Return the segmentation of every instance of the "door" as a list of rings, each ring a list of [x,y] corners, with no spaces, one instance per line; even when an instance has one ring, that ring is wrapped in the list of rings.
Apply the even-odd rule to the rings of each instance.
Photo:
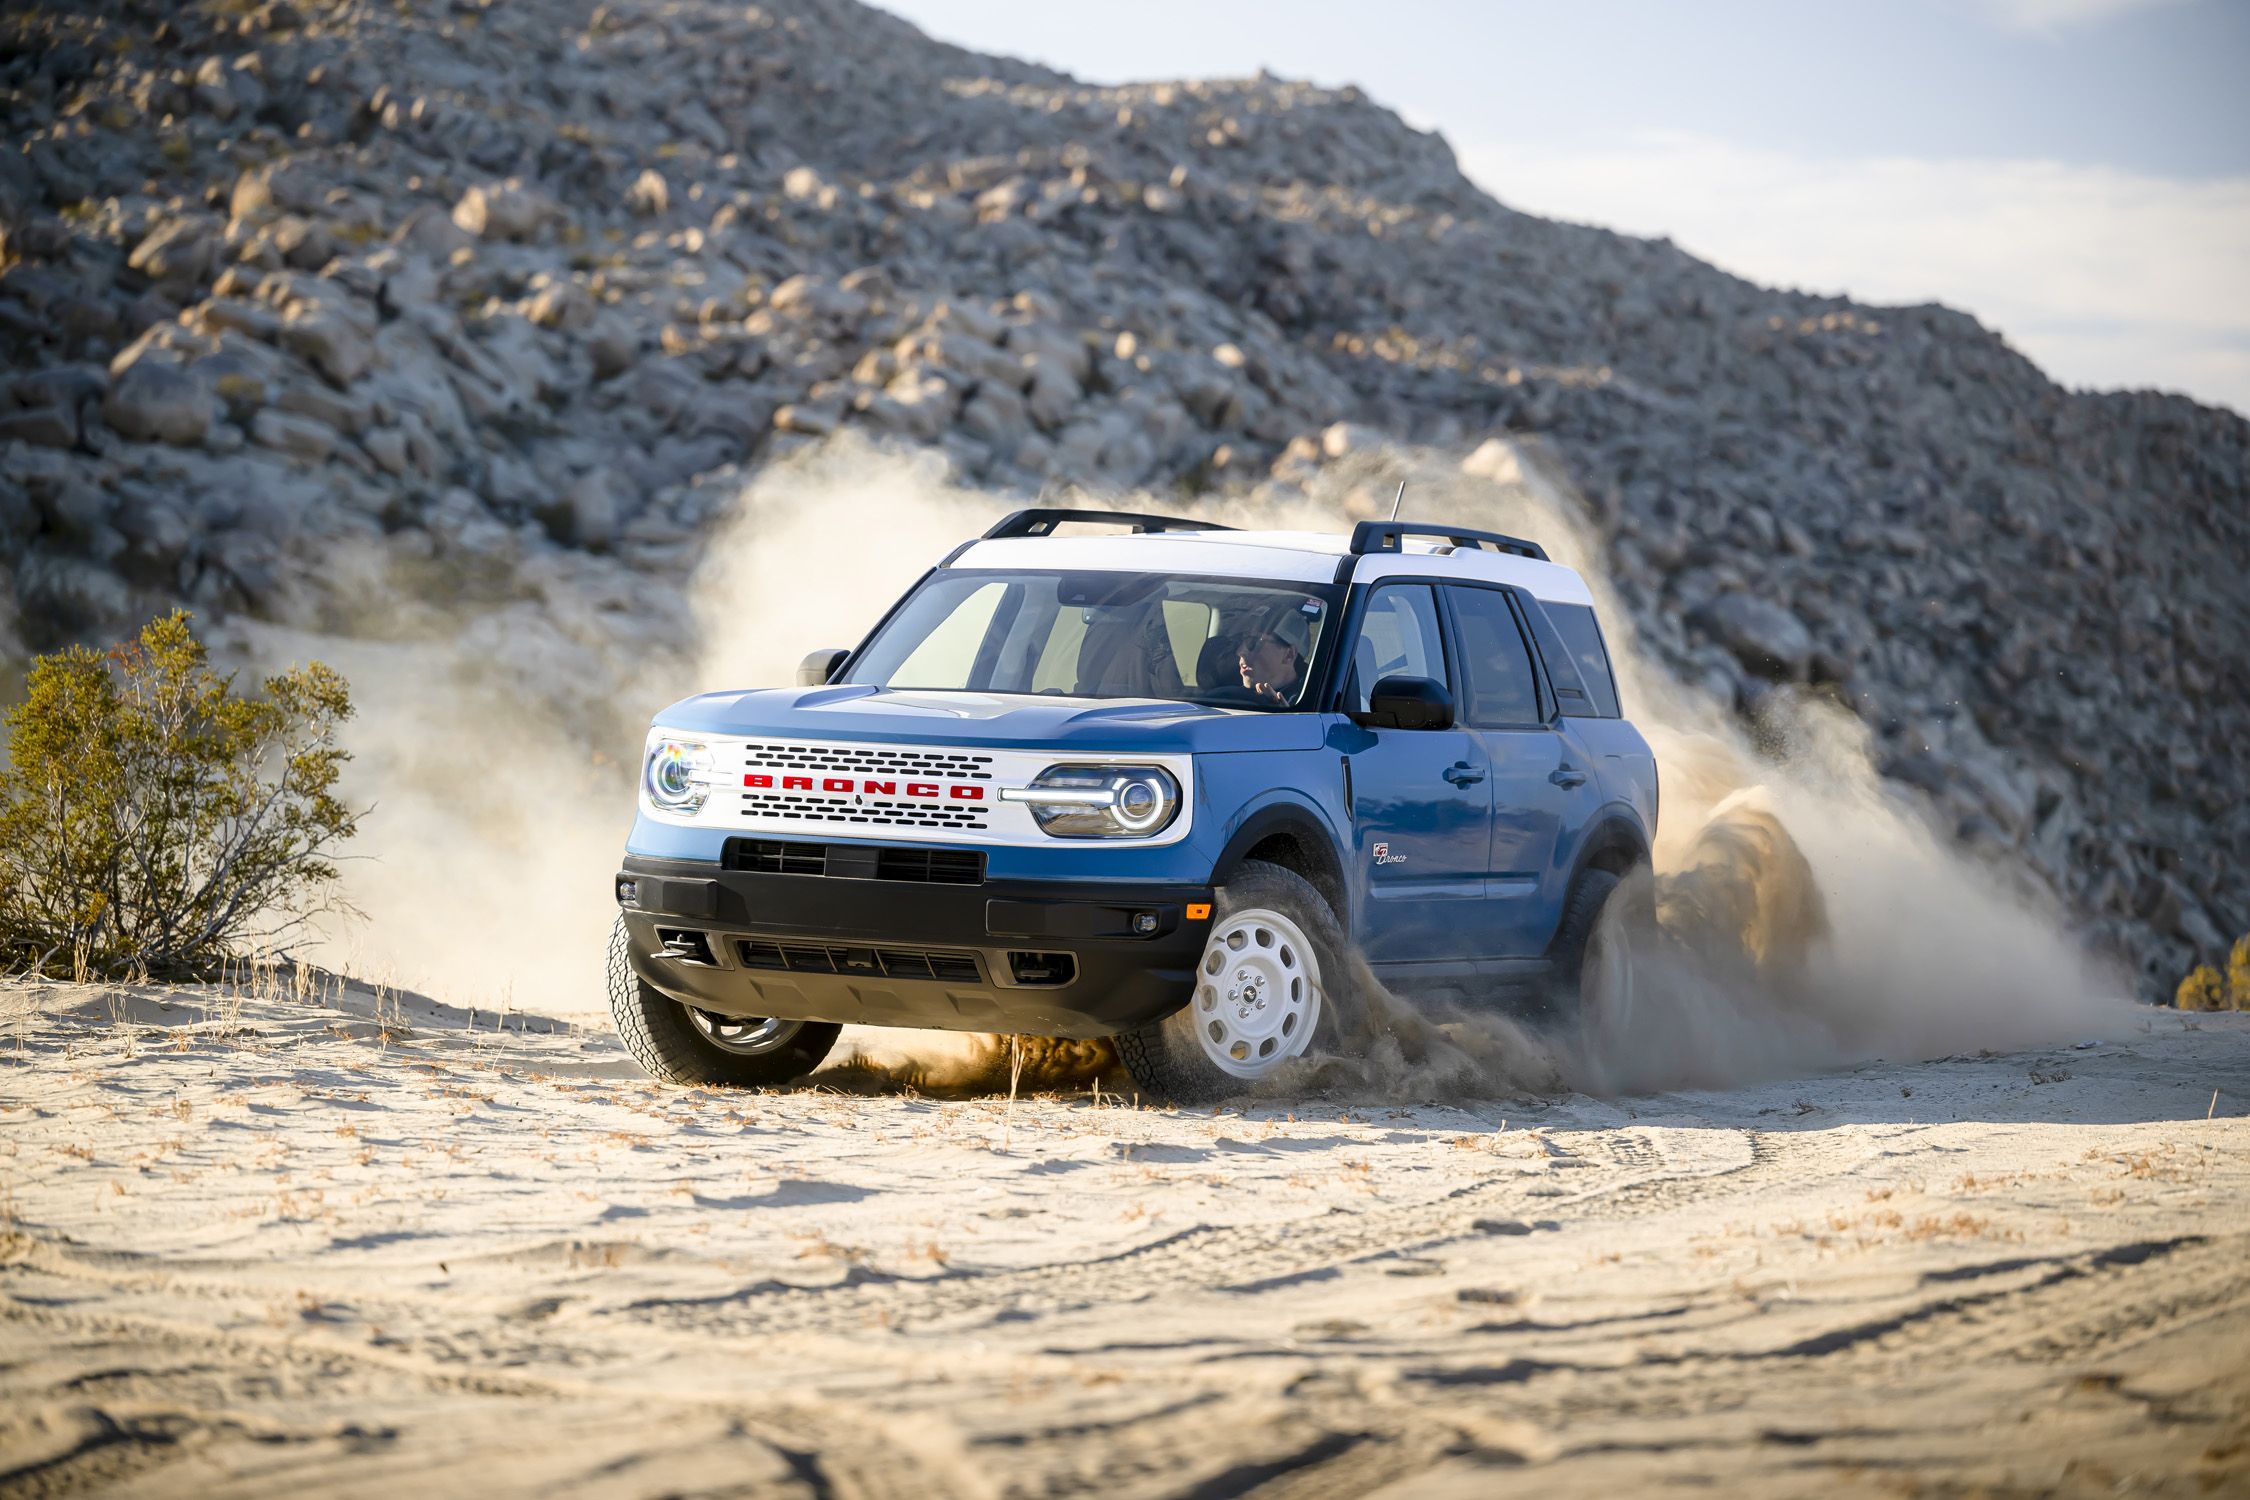
[[[1352,787],[1355,852],[1362,891],[1360,943],[1372,963],[1457,961],[1474,956],[1473,920],[1485,903],[1490,789],[1484,753],[1477,735],[1457,726],[1440,730],[1368,729],[1349,731],[1347,762]],[[1346,686],[1346,710],[1365,710],[1373,685],[1386,676],[1431,678],[1457,698],[1456,675],[1449,670],[1436,592],[1428,583],[1379,583],[1371,590],[1361,620]]]
[[[1496,946],[1485,957],[1533,957],[1545,952],[1558,923],[1568,871],[1560,865],[1564,830],[1580,825],[1600,795],[1587,757],[1561,732],[1510,595],[1505,589],[1449,584],[1444,588],[1453,619],[1464,685],[1460,717],[1480,742],[1491,767],[1493,801],[1485,920],[1479,925]]]

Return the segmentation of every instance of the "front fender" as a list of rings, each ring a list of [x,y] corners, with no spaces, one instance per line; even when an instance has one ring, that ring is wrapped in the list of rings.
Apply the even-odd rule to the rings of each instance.
[[[1289,857],[1282,860],[1307,878],[1324,896],[1347,931],[1352,927],[1349,887],[1344,875],[1343,850],[1347,843],[1333,814],[1299,790],[1283,787],[1264,794],[1241,812],[1230,831],[1212,874],[1212,884],[1223,884],[1259,847],[1277,839],[1286,840]]]

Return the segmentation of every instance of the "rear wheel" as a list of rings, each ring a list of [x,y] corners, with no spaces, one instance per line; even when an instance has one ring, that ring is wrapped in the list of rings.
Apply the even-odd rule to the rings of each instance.
[[[1167,1017],[1114,1039],[1121,1058],[1143,1090],[1184,1103],[1209,1101],[1243,1091],[1320,1044],[1330,1044],[1338,1026],[1333,987],[1344,975],[1344,941],[1337,919],[1317,891],[1299,875],[1278,866],[1252,860],[1215,892],[1212,924],[1187,1005]]]
[[[812,1071],[824,1060],[841,1031],[837,1024],[766,1018],[728,1018],[681,1005],[641,981],[629,966],[626,925],[620,917],[613,930],[607,969],[609,1005],[618,1034],[633,1057],[656,1079],[678,1084],[759,1087],[786,1084]]]
[[[1599,868],[1583,872],[1571,890],[1552,953],[1553,968],[1549,994],[1553,1012],[1576,1021],[1590,1036],[1622,1038],[1631,1028],[1636,1001],[1635,944],[1653,925],[1653,893],[1650,875],[1642,866],[1623,876]]]

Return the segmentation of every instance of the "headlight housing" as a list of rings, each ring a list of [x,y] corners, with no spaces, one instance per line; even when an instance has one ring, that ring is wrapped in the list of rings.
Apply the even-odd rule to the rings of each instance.
[[[713,760],[707,745],[690,739],[653,738],[648,748],[643,779],[644,792],[655,809],[665,813],[692,817],[708,800]]]
[[[1024,788],[1004,788],[999,795],[1002,800],[1027,804],[1042,831],[1058,838],[1147,838],[1164,830],[1178,814],[1181,799],[1178,781],[1162,767],[1059,765],[1046,768]]]

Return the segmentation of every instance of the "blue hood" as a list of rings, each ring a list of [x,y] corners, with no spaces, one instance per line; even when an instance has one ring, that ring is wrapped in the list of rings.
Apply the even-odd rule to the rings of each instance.
[[[1321,744],[1326,716],[1311,713],[1228,710],[1169,701],[1115,700],[958,692],[897,691],[849,685],[704,694],[677,702],[658,714],[653,723],[669,729],[731,735],[766,735],[807,739],[1115,752],[1152,751],[1203,753],[1312,749]]]

